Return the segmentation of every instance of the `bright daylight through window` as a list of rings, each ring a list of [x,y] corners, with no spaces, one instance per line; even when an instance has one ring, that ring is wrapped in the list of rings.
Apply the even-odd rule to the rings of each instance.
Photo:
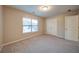
[[[37,32],[38,30],[38,20],[37,19],[25,18],[24,16],[23,21],[23,33],[33,32]]]

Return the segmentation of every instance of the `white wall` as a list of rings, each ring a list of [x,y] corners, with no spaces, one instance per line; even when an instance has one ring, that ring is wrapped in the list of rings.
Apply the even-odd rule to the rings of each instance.
[[[65,16],[62,15],[57,17],[58,18],[57,23],[57,32],[58,34],[57,35],[62,38],[65,38]]]
[[[2,12],[2,6],[0,6],[0,46],[2,44],[3,36],[3,23]],[[1,51],[1,46],[0,49]]]

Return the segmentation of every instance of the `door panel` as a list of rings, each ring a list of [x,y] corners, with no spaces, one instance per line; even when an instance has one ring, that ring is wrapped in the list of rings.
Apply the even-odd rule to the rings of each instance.
[[[46,20],[46,24],[47,28],[46,29],[47,34],[50,34],[58,36],[57,35],[57,18],[53,18],[55,19],[50,19]]]
[[[78,41],[78,16],[66,16],[65,19],[65,39],[71,40]]]

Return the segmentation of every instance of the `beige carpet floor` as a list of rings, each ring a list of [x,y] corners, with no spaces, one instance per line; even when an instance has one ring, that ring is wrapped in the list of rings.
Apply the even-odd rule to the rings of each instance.
[[[2,52],[5,53],[79,53],[79,42],[71,41],[58,38],[54,36],[48,35],[41,35],[39,36],[38,36],[28,39],[22,41],[12,44],[8,45],[3,47]]]

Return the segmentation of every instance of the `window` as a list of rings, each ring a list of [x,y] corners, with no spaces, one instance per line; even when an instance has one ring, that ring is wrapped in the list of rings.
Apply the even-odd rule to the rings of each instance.
[[[32,19],[32,32],[34,32],[38,31],[38,21],[36,19]]]
[[[37,32],[38,30],[38,20],[36,19],[27,18],[23,18],[23,33],[33,32]]]

